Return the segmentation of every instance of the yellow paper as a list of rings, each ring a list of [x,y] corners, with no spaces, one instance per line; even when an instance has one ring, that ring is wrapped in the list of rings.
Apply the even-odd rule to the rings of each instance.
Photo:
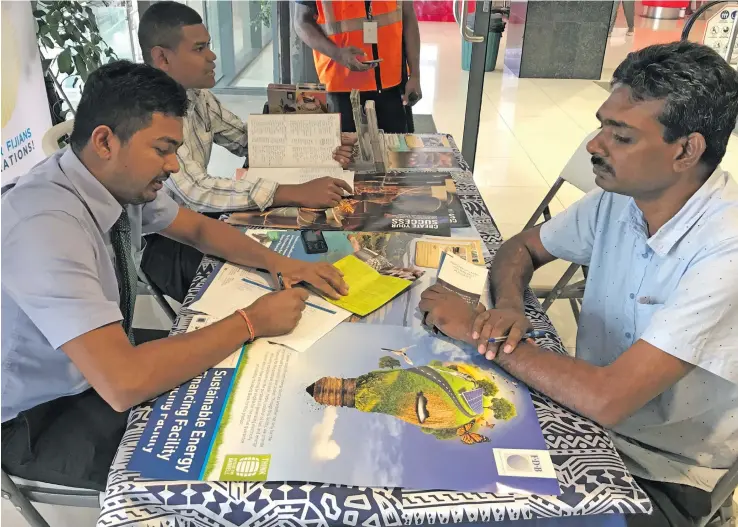
[[[338,300],[326,299],[331,303],[360,316],[364,316],[383,306],[411,285],[411,281],[400,278],[382,275],[370,266],[352,255],[343,258],[333,265],[343,273],[343,277],[349,288],[349,294]]]

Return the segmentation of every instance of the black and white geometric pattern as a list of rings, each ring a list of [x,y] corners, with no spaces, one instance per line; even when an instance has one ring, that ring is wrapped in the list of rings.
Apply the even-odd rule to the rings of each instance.
[[[606,514],[650,513],[652,507],[646,495],[631,478],[608,435],[601,427],[563,408],[546,397],[532,392],[533,401],[562,491],[560,496],[516,496],[442,491],[413,491],[328,485],[298,482],[252,483],[230,482],[161,482],[145,480],[125,468],[147,423],[152,407],[150,402],[131,411],[128,427],[111,469],[98,527],[257,527],[388,526],[448,524]],[[455,176],[457,192],[470,219],[493,256],[503,241],[470,174],[467,170]],[[539,346],[562,354],[565,350],[551,322],[529,290],[526,294],[526,313],[536,329],[545,330],[546,336],[537,340]],[[205,257],[171,333],[185,332],[193,315],[185,308],[192,303],[217,262]]]

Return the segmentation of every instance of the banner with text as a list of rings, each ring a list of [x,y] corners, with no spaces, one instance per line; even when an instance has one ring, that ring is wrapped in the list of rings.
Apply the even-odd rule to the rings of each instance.
[[[2,155],[2,170],[1,174],[2,186],[9,184],[28,171],[45,157],[41,145],[42,136],[51,126],[51,120],[42,72],[40,57],[35,34],[35,23],[30,2],[26,1],[1,2],[2,16],[2,58],[0,62],[2,74],[2,143],[0,147]]]

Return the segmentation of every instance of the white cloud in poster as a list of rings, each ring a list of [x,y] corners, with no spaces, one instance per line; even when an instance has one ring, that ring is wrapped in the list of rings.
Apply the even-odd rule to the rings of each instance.
[[[318,461],[327,461],[336,459],[340,453],[341,449],[337,442],[331,437],[334,430],[337,417],[338,416],[336,407],[326,407],[323,414],[323,418],[321,422],[313,426],[311,433],[312,444],[311,455],[312,459]]]

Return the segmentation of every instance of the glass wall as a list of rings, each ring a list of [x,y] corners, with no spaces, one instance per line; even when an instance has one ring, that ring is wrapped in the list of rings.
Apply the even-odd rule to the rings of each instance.
[[[211,46],[217,56],[215,93],[223,93],[265,95],[267,85],[275,80],[275,70],[273,44],[276,33],[276,27],[272,20],[274,0],[185,0],[186,4],[200,14],[210,32],[212,41]],[[140,14],[154,2],[129,0],[89,1],[99,29],[101,38],[113,49],[118,58],[139,62],[143,60],[137,36]],[[81,96],[83,84],[77,75],[68,76],[59,74],[55,61],[51,67],[72,107],[76,108]],[[51,59],[58,57],[62,49],[44,49],[45,58]]]
[[[261,0],[239,1],[230,1],[208,2],[208,16],[206,22],[214,42],[217,40],[219,45],[219,66],[221,74],[216,85],[216,90],[247,89],[243,91],[251,92],[265,90],[267,84],[274,81],[274,65],[272,47],[274,31],[271,21],[271,0]],[[218,24],[211,23],[217,17]]]

